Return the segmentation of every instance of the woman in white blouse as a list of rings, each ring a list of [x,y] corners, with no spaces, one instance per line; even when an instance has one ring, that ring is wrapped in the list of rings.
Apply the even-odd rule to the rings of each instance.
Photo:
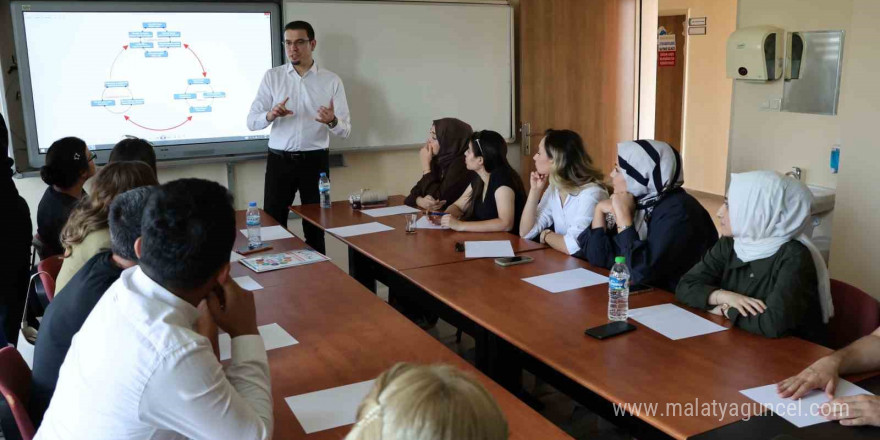
[[[594,166],[581,138],[577,133],[569,130],[551,130],[546,132],[534,157],[536,170],[530,174],[530,189],[520,224],[520,236],[531,239],[537,237],[540,241],[559,251],[571,255],[580,250],[577,240],[578,236],[591,224],[596,204],[608,198],[608,193],[602,182],[604,177],[601,171]]]

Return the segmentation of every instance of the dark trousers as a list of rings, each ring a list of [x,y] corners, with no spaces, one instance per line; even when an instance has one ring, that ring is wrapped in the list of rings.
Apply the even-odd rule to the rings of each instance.
[[[265,179],[264,210],[284,227],[286,228],[289,209],[298,190],[302,204],[320,203],[320,197],[318,189],[318,181],[321,172],[327,173],[329,178],[329,151],[325,150],[291,153],[270,149],[267,159],[267,165]],[[302,225],[306,243],[318,252],[325,254],[324,234],[322,229],[304,220]]]

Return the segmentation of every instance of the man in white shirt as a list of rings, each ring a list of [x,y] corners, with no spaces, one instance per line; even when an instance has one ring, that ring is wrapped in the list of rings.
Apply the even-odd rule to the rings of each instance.
[[[62,365],[56,390],[37,435],[37,440],[56,439],[268,439],[272,436],[273,412],[267,356],[257,329],[253,295],[234,284],[229,275],[229,257],[235,237],[235,215],[228,191],[218,184],[201,179],[181,179],[158,187],[147,201],[142,220],[141,237],[134,242],[140,265],[126,270],[101,298],[77,334]],[[193,330],[199,315],[198,305],[204,301],[216,324],[232,336],[232,362],[223,368],[214,353],[209,339]]]
[[[318,181],[321,173],[326,173],[329,179],[329,134],[347,139],[351,130],[350,114],[342,81],[336,74],[317,65],[312,55],[317,43],[314,30],[308,22],[294,21],[285,25],[284,40],[286,54],[290,62],[266,71],[248,116],[249,130],[261,130],[271,125],[265,182],[264,210],[282,225],[286,225],[289,209],[298,190],[302,204],[319,203]],[[323,231],[307,222],[302,222],[306,242],[317,251],[325,253]]]

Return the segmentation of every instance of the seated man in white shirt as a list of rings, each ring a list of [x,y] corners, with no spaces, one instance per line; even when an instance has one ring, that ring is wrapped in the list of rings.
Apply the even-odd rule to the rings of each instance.
[[[156,188],[145,206],[140,237],[134,244],[140,265],[125,271],[103,296],[76,335],[60,371],[57,387],[36,439],[268,439],[272,437],[273,413],[267,357],[257,329],[253,295],[234,284],[229,275],[229,257],[236,234],[234,210],[229,192],[219,184],[199,179],[181,179]],[[215,356],[208,338],[194,331],[201,301],[207,301],[207,308],[217,325],[232,336],[232,360],[224,369]]]

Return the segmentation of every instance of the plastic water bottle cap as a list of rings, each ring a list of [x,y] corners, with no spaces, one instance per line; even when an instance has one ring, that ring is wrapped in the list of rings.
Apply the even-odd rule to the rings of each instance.
[[[320,177],[326,177],[326,173],[325,172],[321,172],[320,175]]]
[[[622,264],[626,262],[625,257],[621,256],[617,256],[615,259],[615,263],[620,264]]]
[[[258,204],[254,201],[250,201],[252,202],[249,202],[248,206],[251,207],[256,207],[257,205]]]

